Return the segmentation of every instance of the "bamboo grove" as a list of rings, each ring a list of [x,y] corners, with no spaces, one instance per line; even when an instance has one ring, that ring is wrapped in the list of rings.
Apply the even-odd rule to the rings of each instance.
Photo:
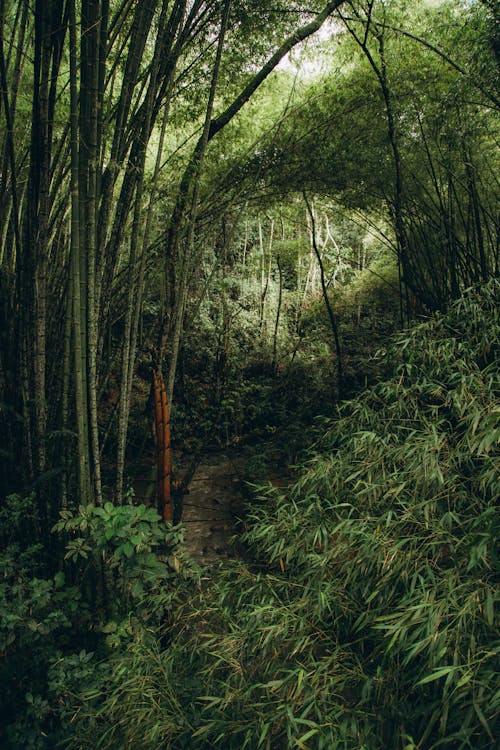
[[[256,201],[259,225],[270,193],[292,202],[302,197],[310,244],[317,256],[336,358],[338,396],[343,391],[342,343],[335,312],[329,302],[313,198],[315,192],[343,201],[348,211],[358,211],[383,235],[397,263],[401,324],[420,311],[443,308],[473,283],[484,283],[499,272],[493,115],[498,109],[498,47],[488,2],[466,6],[457,1],[450,13],[449,38],[427,38],[418,31],[427,3],[330,0],[308,4],[233,0],[0,0],[1,173],[0,183],[0,429],[3,439],[0,461],[0,483],[6,492],[37,490],[41,536],[47,537],[61,510],[77,497],[84,503],[110,496],[121,505],[127,482],[127,444],[134,376],[146,342],[158,352],[154,375],[160,506],[170,516],[168,409],[172,403],[188,305],[209,288],[217,265],[237,250],[249,202]],[[333,47],[338,66],[323,90],[307,89],[303,101],[280,102],[273,124],[252,135],[252,122],[244,120],[241,148],[231,148],[231,131],[288,53],[326,26],[342,43]],[[282,304],[284,255],[273,260],[270,248],[268,266],[263,252],[259,331],[262,327],[270,276],[279,278],[279,301],[274,323],[273,369],[277,367],[277,344]],[[469,11],[478,21],[471,39],[463,38],[465,54],[458,54],[461,15]],[[427,73],[446,106],[447,127],[439,104],[421,87]],[[200,280],[204,248],[210,244],[215,266]],[[421,79],[410,62],[416,49],[421,56]],[[405,65],[403,87],[394,63],[402,51],[400,65]],[[282,225],[282,247],[296,236]]]
[[[112,368],[118,371],[119,397],[111,428],[116,435],[116,499],[121,503],[130,398],[147,267],[153,262],[164,279],[162,304],[157,323],[158,341],[171,399],[189,280],[196,259],[194,250],[199,186],[206,146],[231,120],[289,50],[317,29],[341,2],[330,2],[293,23],[258,2],[249,14],[238,2],[164,1],[36,0],[35,4],[2,2],[0,13],[0,61],[2,80],[2,117],[6,126],[2,143],[1,251],[2,317],[2,432],[6,438],[2,461],[2,481],[11,488],[28,487],[36,479],[43,484],[42,496],[59,496],[61,505],[75,489],[75,475],[81,500],[102,499],[101,459],[102,445],[98,411],[100,398]],[[169,134],[171,106],[185,88],[191,93],[199,88],[202,101],[193,116],[203,124],[189,136],[195,143],[179,174],[159,236],[152,236],[159,177],[163,169],[164,143]],[[224,97],[219,96],[217,114],[214,103],[222,75],[227,77],[251,45],[276,23],[281,41],[259,43],[259,64]],[[122,295],[119,352],[105,350],[116,311],[114,295]],[[46,532],[57,508],[43,508]],[[233,29],[229,44],[225,38],[229,23]]]
[[[498,350],[499,331],[500,59],[497,0],[118,0],[0,0],[0,733],[5,750],[68,748],[331,750],[494,750],[498,733],[498,522],[500,424]]]

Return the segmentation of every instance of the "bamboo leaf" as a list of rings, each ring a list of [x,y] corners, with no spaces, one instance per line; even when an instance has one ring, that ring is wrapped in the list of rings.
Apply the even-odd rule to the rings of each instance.
[[[451,673],[456,670],[456,667],[452,665],[452,666],[443,667],[436,670],[432,673],[427,675],[423,678],[419,680],[416,684],[418,686],[432,682],[450,674]]]

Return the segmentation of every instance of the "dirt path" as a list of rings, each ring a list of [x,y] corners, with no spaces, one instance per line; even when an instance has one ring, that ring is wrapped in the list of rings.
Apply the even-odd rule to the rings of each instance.
[[[182,522],[185,528],[185,539],[186,545],[193,558],[200,564],[211,566],[222,560],[239,556],[237,541],[233,539],[237,533],[237,520],[242,516],[243,502],[240,478],[237,465],[228,454],[218,452],[204,457],[197,469],[190,483],[188,493],[184,496]]]
[[[193,476],[183,500],[183,510],[182,521],[185,531],[185,544],[193,559],[201,565],[211,567],[224,560],[245,557],[244,549],[236,537],[241,529],[238,521],[244,517],[244,488],[241,477],[244,457],[236,451],[215,451],[203,456]],[[155,468],[152,464],[146,467],[142,477],[136,477],[133,484],[137,501],[150,505],[154,504],[156,488]],[[289,470],[278,470],[268,478],[272,483],[279,487],[286,487],[290,482],[291,475]]]

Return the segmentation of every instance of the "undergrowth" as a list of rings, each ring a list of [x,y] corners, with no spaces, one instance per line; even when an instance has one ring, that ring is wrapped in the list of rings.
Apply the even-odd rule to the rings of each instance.
[[[106,657],[76,664],[74,653],[51,664],[52,685],[57,685],[66,734],[62,746],[75,750],[90,748],[153,750],[176,748],[355,750],[490,750],[496,743],[500,697],[498,674],[499,635],[497,614],[499,459],[500,421],[498,351],[500,324],[498,309],[499,285],[497,281],[457,302],[450,310],[400,335],[386,355],[394,375],[347,403],[327,427],[297,481],[288,491],[265,485],[255,486],[244,537],[252,563],[228,563],[201,586],[193,586],[169,623],[137,615],[111,639],[108,635]],[[85,675],[80,688],[74,678],[77,668]],[[154,608],[154,597],[148,596],[144,606]]]
[[[493,748],[497,736],[499,711],[497,588],[500,478],[498,452],[500,417],[497,347],[500,337],[497,283],[456,303],[447,315],[435,318],[399,336],[389,354],[395,375],[347,404],[321,440],[298,482],[286,493],[269,486],[259,488],[245,537],[257,564],[227,572],[197,605],[206,625],[178,649],[187,648],[199,685],[192,684],[191,701],[205,707],[197,726],[199,747],[379,749]],[[175,651],[165,656],[172,668],[179,657]]]

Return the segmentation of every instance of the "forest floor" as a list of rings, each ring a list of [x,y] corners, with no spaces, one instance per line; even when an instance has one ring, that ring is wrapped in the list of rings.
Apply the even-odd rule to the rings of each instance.
[[[196,562],[202,566],[213,567],[223,560],[238,558],[242,556],[242,549],[237,539],[244,514],[244,484],[242,473],[244,461],[240,453],[233,451],[216,450],[203,455],[190,481],[182,502],[183,506],[182,521],[185,531],[185,544],[189,553]],[[139,474],[132,483],[137,501],[150,505],[154,502],[156,491],[156,473],[152,458],[148,456],[141,467]]]
[[[244,559],[245,550],[239,539],[245,516],[245,504],[249,494],[243,477],[246,458],[242,450],[214,450],[203,455],[193,475],[183,499],[182,524],[185,530],[185,545],[192,558],[202,567],[212,568],[227,559]],[[140,474],[132,483],[134,488],[136,501],[150,505],[154,500],[156,489],[155,468],[150,456],[142,467]],[[289,470],[282,467],[277,469],[268,478],[274,485],[285,486],[290,482],[291,475]]]
[[[183,513],[182,520],[185,530],[185,544],[190,554],[198,564],[210,567],[225,559],[240,557],[242,552],[237,540],[238,529],[244,514],[244,498],[241,474],[241,459],[226,452],[216,452],[205,455],[195,471],[183,501]]]
[[[185,545],[192,558],[200,565],[211,568],[228,559],[248,559],[248,552],[240,540],[240,534],[244,526],[247,504],[251,495],[250,489],[244,478],[247,457],[241,449],[216,450],[203,456],[188,486],[188,490],[183,499],[182,523],[185,530]],[[284,466],[275,468],[261,483],[271,482],[274,486],[285,487],[290,484],[292,477],[290,469]]]

